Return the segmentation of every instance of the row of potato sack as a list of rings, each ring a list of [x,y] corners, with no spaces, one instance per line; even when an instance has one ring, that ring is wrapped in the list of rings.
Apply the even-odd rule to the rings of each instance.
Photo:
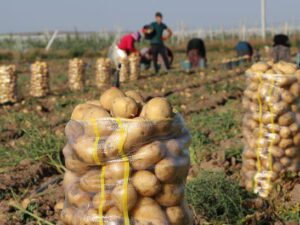
[[[64,184],[66,199],[65,206],[61,215],[62,222],[67,225],[88,224],[125,224],[182,225],[192,225],[192,218],[184,200],[184,187],[190,164],[189,153],[190,135],[180,115],[174,112],[168,100],[164,98],[154,98],[146,103],[141,95],[134,91],[123,92],[116,88],[111,88],[102,94],[99,101],[91,101],[77,106],[72,113],[71,120],[66,127],[66,135],[68,139],[68,145],[64,148],[65,164],[68,170],[65,175]]]
[[[0,66],[0,104],[2,104],[8,102],[15,102],[17,101],[16,84],[17,80],[16,73],[16,67],[13,65],[4,66],[6,65],[2,66]]]
[[[298,72],[296,65],[288,63],[282,62],[275,64],[271,62],[266,63],[262,62],[253,65],[247,72],[247,87],[244,93],[243,106],[245,113],[243,121],[243,133],[245,141],[245,148],[243,154],[243,160],[242,173],[247,190],[253,190],[263,197],[267,197],[272,189],[273,184],[279,182],[282,175],[288,171],[299,172],[300,154],[300,125],[297,119],[299,112],[300,83],[297,77]]]

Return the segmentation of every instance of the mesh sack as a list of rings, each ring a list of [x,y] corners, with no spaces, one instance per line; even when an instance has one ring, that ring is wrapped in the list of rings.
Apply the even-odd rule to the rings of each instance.
[[[111,81],[112,67],[112,62],[110,59],[106,58],[101,58],[97,60],[96,65],[96,84],[98,88],[100,88],[106,85],[109,85]]]
[[[44,62],[38,61],[31,65],[31,74],[30,91],[30,95],[33,97],[41,97],[46,96],[49,92],[49,76],[48,65]]]
[[[11,102],[16,102],[17,98],[16,89],[17,88],[17,84],[16,69],[14,65],[10,65],[6,66],[5,65],[0,67],[0,104]]]
[[[130,79],[131,81],[138,80],[140,76],[140,58],[139,54],[131,54],[129,57],[130,73]]]
[[[70,90],[74,91],[81,90],[84,88],[85,78],[85,64],[83,60],[81,59],[76,58],[69,61],[68,76],[68,85]]]

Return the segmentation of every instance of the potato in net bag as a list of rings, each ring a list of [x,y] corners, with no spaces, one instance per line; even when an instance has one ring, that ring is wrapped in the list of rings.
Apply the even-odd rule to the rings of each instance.
[[[81,59],[75,58],[69,61],[68,76],[68,85],[70,90],[73,91],[81,90],[84,88],[85,78],[85,62]]]
[[[0,104],[8,103],[9,102],[13,103],[17,101],[17,82],[16,69],[14,65],[10,65],[6,66],[4,65],[0,67]]]
[[[133,90],[125,93],[113,87],[101,95],[100,102],[87,102],[76,107],[66,128],[68,143],[63,150],[67,171],[64,178],[64,187],[66,199],[64,208],[61,215],[62,222],[72,225],[91,224],[119,224],[130,225],[134,224],[173,225],[192,225],[191,215],[184,198],[184,187],[190,166],[189,147],[191,137],[184,124],[182,117],[178,114],[174,113],[170,104],[165,98],[155,98],[145,103],[141,95]]]
[[[263,197],[267,197],[270,193],[274,184],[279,182],[282,175],[288,171],[296,172],[299,171],[300,136],[299,121],[295,118],[299,112],[299,107],[300,85],[297,79],[296,73],[297,68],[295,65],[283,62],[277,64],[261,62],[253,65],[247,72],[247,87],[244,93],[243,106],[246,112],[243,121],[243,133],[245,141],[245,147],[243,155],[242,175],[247,189],[251,190]]]
[[[46,96],[49,92],[49,76],[48,65],[44,62],[38,61],[31,65],[31,74],[30,91],[30,95],[33,97],[42,97]]]

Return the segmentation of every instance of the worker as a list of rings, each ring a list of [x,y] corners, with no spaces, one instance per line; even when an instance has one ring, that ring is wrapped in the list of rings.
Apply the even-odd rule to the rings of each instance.
[[[115,77],[114,86],[119,87],[119,70],[121,67],[121,61],[127,58],[131,54],[139,54],[139,51],[135,48],[135,44],[136,42],[140,42],[141,38],[142,37],[140,32],[136,32],[134,33],[128,34],[122,37],[118,45],[115,46],[113,50],[113,57],[112,55],[113,60],[117,67],[117,72],[116,70]]]
[[[254,51],[253,53],[253,48],[251,44],[248,42],[244,41],[240,41],[240,43],[239,41],[235,48],[237,53],[237,57],[243,57],[243,58],[247,57],[247,58],[250,62],[252,58]]]
[[[204,65],[200,67],[205,67],[206,61],[206,50],[205,45],[203,40],[199,38],[193,38],[188,42],[187,49],[186,51],[192,68],[199,68],[201,60],[204,64]]]
[[[152,49],[150,48],[144,47],[146,48],[141,49],[140,53],[141,57],[141,66],[146,69],[149,69],[151,65],[151,63],[153,59]],[[169,62],[170,67],[173,63],[174,57],[173,53],[170,48],[166,47],[165,50],[167,51],[167,55]],[[158,60],[158,65],[159,65],[164,62],[163,61],[162,57],[159,57]]]
[[[283,34],[279,34],[274,36],[273,42],[272,57],[275,62],[281,61],[282,60],[288,62],[289,62],[291,58],[290,55],[290,49],[291,45],[288,36]]]
[[[169,29],[167,25],[163,23],[163,17],[162,13],[158,12],[155,15],[155,22],[151,23],[150,27],[152,31],[152,34],[150,40],[152,54],[155,72],[157,73],[159,72],[158,59],[158,54],[159,56],[160,54],[163,59],[166,69],[169,70],[170,68],[170,63],[167,54],[166,48],[164,44],[164,41],[168,40],[172,35],[172,33],[171,29]],[[165,29],[167,31],[167,35],[165,37],[164,34]]]

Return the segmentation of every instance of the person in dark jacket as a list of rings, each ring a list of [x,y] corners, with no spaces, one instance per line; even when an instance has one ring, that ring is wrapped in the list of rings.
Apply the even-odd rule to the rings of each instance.
[[[190,62],[193,69],[194,68],[198,68],[200,64],[200,60],[203,59],[205,62],[206,60],[206,51],[205,44],[203,40],[199,38],[192,38],[188,43],[186,51]]]
[[[290,49],[291,45],[288,36],[283,34],[279,34],[274,36],[273,42],[272,57],[275,62],[281,61],[281,60],[289,62],[291,58],[290,55]]]
[[[140,50],[141,58],[141,64],[145,69],[149,69],[151,65],[151,63],[153,59],[152,49],[150,48],[144,48]],[[166,47],[167,54],[167,58],[168,56],[170,66],[172,65],[174,58],[173,52],[172,52],[170,48]],[[158,57],[158,62],[159,64],[163,63],[163,58]]]
[[[240,43],[239,41],[235,48],[236,50],[238,58],[239,57],[243,57],[248,56],[250,61],[252,57],[254,52],[253,53],[253,48],[251,44],[248,42],[244,41],[240,41]]]

